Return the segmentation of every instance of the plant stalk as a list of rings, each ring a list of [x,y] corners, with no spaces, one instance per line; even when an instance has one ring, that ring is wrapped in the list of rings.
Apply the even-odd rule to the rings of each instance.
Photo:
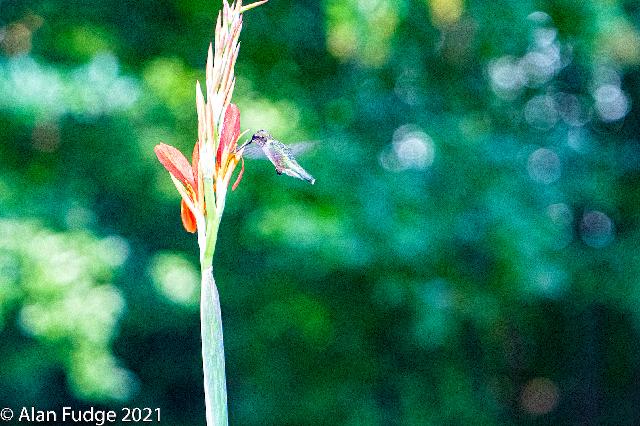
[[[206,413],[207,426],[228,426],[227,400],[224,349],[221,311],[218,292],[213,275],[213,269],[210,265],[202,269],[201,290],[201,327],[204,382]]]
[[[214,206],[211,212],[207,214],[205,221],[206,221],[205,243],[203,248],[201,245],[201,269],[204,270],[212,266],[212,260],[215,249],[219,224],[221,217],[221,212],[217,216],[216,199],[213,188],[213,179],[210,177],[203,177],[204,182],[205,202],[210,206]]]

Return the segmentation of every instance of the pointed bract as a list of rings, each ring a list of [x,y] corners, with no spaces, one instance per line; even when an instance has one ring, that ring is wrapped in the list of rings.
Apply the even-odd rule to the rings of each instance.
[[[263,1],[258,1],[251,4],[246,5],[241,8],[240,12],[243,13],[251,9],[266,3],[269,1],[267,0],[261,0]]]
[[[196,87],[196,102],[198,121],[198,139],[201,143],[205,143],[206,131],[206,127],[205,102],[200,83],[197,80]]]
[[[207,94],[206,92],[208,102],[211,102],[213,93],[211,91],[213,88],[214,83],[213,79],[214,75],[214,64],[213,47],[210,42],[208,51],[206,67],[206,86]]]

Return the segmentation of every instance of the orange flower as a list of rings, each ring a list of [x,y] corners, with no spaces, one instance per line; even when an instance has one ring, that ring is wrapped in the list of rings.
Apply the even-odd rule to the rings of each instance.
[[[202,191],[199,185],[199,164],[200,160],[199,149],[199,141],[194,146],[191,164],[179,150],[168,144],[162,143],[155,146],[154,150],[160,162],[171,175],[182,197],[181,204],[181,217],[184,228],[191,233],[195,233],[197,229],[197,220],[196,215],[206,215],[206,211]],[[239,110],[235,104],[229,104],[225,112],[219,146],[216,154],[214,182],[218,182],[220,178],[223,184],[225,176],[230,176],[238,162],[242,161],[242,168],[232,188],[234,191],[242,178],[244,165],[241,153],[236,153],[237,141],[240,135],[240,115]]]
[[[229,104],[225,113],[220,141],[216,155],[216,169],[218,176],[223,177],[230,173],[232,173],[239,161],[241,161],[241,169],[236,180],[232,186],[232,190],[235,190],[242,178],[244,170],[244,162],[241,152],[236,153],[237,143],[240,136],[240,114],[239,110],[235,104]]]
[[[209,44],[205,76],[205,93],[196,81],[196,106],[198,118],[198,141],[194,148],[191,165],[177,149],[163,143],[158,145],[154,149],[159,160],[170,173],[176,187],[182,196],[181,207],[181,216],[184,227],[189,232],[198,232],[198,240],[201,250],[202,260],[209,261],[205,256],[212,256],[217,231],[224,209],[228,186],[236,166],[242,162],[241,169],[232,187],[234,191],[242,178],[244,170],[243,149],[238,150],[238,140],[241,136],[240,131],[240,113],[236,105],[232,104],[231,100],[236,81],[234,69],[239,50],[239,37],[242,27],[242,14],[248,10],[265,3],[265,0],[243,6],[241,0],[235,1],[231,4],[224,0],[222,12],[218,14],[215,32],[215,44]]]

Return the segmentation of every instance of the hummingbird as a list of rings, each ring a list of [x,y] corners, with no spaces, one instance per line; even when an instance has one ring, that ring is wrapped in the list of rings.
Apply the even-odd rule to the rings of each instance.
[[[260,130],[252,136],[252,138],[240,147],[236,149],[236,152],[253,143],[262,149],[262,154],[268,158],[274,166],[278,175],[284,174],[307,181],[313,185],[315,182],[315,178],[299,165],[294,156],[293,150],[288,146],[273,138],[270,133],[264,130]],[[247,157],[255,157],[257,156],[249,151]]]

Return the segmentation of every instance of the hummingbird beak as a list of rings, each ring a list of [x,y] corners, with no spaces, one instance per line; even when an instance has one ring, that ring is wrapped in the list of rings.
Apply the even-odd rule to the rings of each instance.
[[[236,154],[238,153],[247,146],[253,141],[252,138],[248,140],[243,144],[240,147],[236,147],[235,151],[234,149],[234,154]],[[250,130],[248,129],[247,129],[238,136],[238,140]]]
[[[240,152],[247,146],[252,143],[252,139],[249,139],[243,144],[239,147],[236,148],[234,152],[236,154]]]

